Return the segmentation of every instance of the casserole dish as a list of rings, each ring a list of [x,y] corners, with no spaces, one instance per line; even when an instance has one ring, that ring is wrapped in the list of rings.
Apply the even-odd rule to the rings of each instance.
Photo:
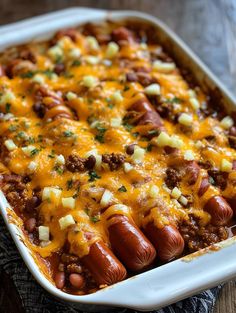
[[[17,226],[17,218],[11,211],[3,195],[1,198],[1,207],[3,216],[16,243],[26,263],[34,274],[37,280],[49,291],[53,294],[62,299],[73,303],[78,306],[84,303],[100,304],[118,306],[124,306],[144,310],[149,310],[163,306],[227,279],[235,275],[233,260],[234,254],[234,237],[222,243],[217,244],[203,252],[188,256],[131,278],[125,281],[99,291],[94,294],[79,296],[81,297],[66,294],[56,289],[39,270],[29,251],[24,244],[25,240],[23,234]],[[201,63],[185,46],[182,42],[178,39],[160,22],[153,18],[140,13],[132,12],[125,12],[107,13],[103,11],[90,10],[84,9],[65,10],[64,13],[58,13],[33,20],[19,23],[15,25],[3,27],[1,31],[1,47],[6,48],[6,47],[26,42],[36,37],[42,39],[45,35],[49,36],[62,26],[67,27],[80,24],[92,19],[98,21],[108,17],[115,20],[131,18],[141,21],[145,21],[153,23],[157,29],[159,37],[159,42],[164,46],[167,51],[171,51],[181,67],[188,65],[189,69],[195,72],[198,83],[203,89],[208,91],[217,89],[217,95],[218,99],[222,99],[228,111],[232,111],[234,104],[233,99]],[[132,293],[122,299],[116,297],[125,293],[127,289],[132,290]],[[212,264],[210,269],[206,273],[204,269],[205,262],[209,262]],[[52,33],[48,34],[44,28],[48,28],[50,22]],[[215,251],[211,255],[206,252]],[[17,27],[18,32],[12,31]],[[223,257],[227,253],[227,260]],[[77,17],[83,15],[83,18]]]

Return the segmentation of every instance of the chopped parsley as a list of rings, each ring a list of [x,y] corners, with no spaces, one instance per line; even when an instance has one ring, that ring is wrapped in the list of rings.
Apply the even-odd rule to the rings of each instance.
[[[80,66],[81,65],[81,61],[79,60],[74,60],[71,66],[74,67]]]
[[[159,133],[159,131],[154,129],[153,130],[149,130],[148,133],[150,135],[158,135]]]
[[[146,149],[148,152],[152,151],[153,145],[149,143],[146,148]]]
[[[95,139],[101,143],[104,143],[104,138],[105,132],[108,130],[102,126],[98,125],[97,124],[96,128],[98,132],[95,137]]]
[[[136,132],[132,133],[132,136],[136,138],[139,136],[139,132]]]
[[[10,132],[13,132],[17,130],[18,126],[19,125],[15,125],[11,124],[8,129]]]
[[[100,179],[102,177],[100,176],[94,171],[90,171],[89,174],[89,180],[87,181],[92,182],[96,180],[96,179]]]
[[[36,149],[34,149],[30,152],[30,156],[34,156],[39,153],[40,149],[34,148]]]
[[[90,220],[94,223],[96,223],[100,221],[100,216],[98,215],[93,215],[95,216],[90,216]]]
[[[47,156],[50,158],[55,158],[55,151],[53,149],[50,154]]]
[[[6,108],[6,113],[9,113],[11,109],[11,104],[10,103],[6,103],[5,110]]]
[[[118,190],[120,192],[127,192],[127,190],[125,186],[121,186]]]
[[[35,73],[31,71],[29,71],[24,73],[23,73],[20,75],[22,79],[23,78],[32,78],[33,77]]]
[[[133,129],[133,126],[130,124],[126,122],[124,122],[123,125],[125,129],[129,132]]]
[[[32,137],[28,137],[27,140],[29,144],[31,144],[35,143],[35,139]],[[27,136],[27,135],[26,134],[26,136]]]
[[[114,104],[110,103],[108,104],[108,108],[113,109],[114,108]]]
[[[60,175],[62,175],[64,171],[63,167],[58,165],[57,164],[54,168],[55,171]]]
[[[75,134],[71,131],[67,130],[63,132],[64,137],[71,137]]]
[[[49,79],[51,79],[55,73],[54,72],[53,70],[48,69],[43,71],[42,70],[42,74],[46,75]]]
[[[39,134],[38,137],[37,141],[40,142],[44,141],[43,140],[43,136]]]
[[[72,78],[75,76],[73,74],[68,72],[64,72],[63,75],[65,78]]]
[[[68,180],[66,183],[67,187],[67,191],[68,190],[72,189],[73,185],[73,179]]]
[[[123,87],[125,88],[123,90],[124,92],[129,90],[131,88],[127,85]]]
[[[183,100],[177,97],[173,97],[172,99],[168,99],[164,102],[171,103],[178,103],[178,104],[182,102],[183,102]]]

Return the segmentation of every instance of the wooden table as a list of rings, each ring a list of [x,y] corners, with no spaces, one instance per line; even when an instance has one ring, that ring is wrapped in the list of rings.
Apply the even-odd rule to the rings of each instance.
[[[127,0],[72,0],[68,1],[64,0],[41,0],[37,1],[31,0],[0,0],[1,4],[0,15],[0,24],[5,24],[25,18],[71,6],[83,6],[112,9],[127,9],[138,10],[152,14],[163,20],[167,24],[189,45],[221,80],[236,94],[236,0]],[[235,282],[229,282],[224,287],[217,302],[214,313],[221,313],[223,312],[232,313],[236,312],[236,287]],[[11,306],[3,312],[3,302],[14,298],[18,301],[13,286],[5,274],[0,277],[4,291],[0,289],[0,313],[25,312],[20,307],[20,302],[16,304],[18,308],[16,312]]]

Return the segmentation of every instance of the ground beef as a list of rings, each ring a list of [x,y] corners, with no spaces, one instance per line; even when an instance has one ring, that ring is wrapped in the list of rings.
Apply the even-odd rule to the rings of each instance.
[[[87,170],[92,170],[96,163],[96,158],[93,156],[92,155],[87,158],[88,159],[80,157],[74,154],[71,155],[70,154],[66,161],[66,168],[71,172],[81,172]]]
[[[30,213],[31,212],[35,211],[36,208],[40,205],[41,201],[41,199],[37,196],[35,195],[30,198],[28,199],[27,200],[25,204],[25,210]]]
[[[177,170],[173,168],[167,168],[166,172],[165,181],[166,184],[168,188],[172,189],[177,186],[181,178]]]
[[[108,164],[110,168],[111,172],[112,171],[119,169],[125,161],[125,157],[124,155],[119,153],[115,154],[116,153],[113,153],[109,154],[103,154],[102,156],[102,160],[103,162]]]
[[[145,72],[130,72],[126,74],[126,80],[129,82],[138,82],[143,86],[145,87],[151,84],[156,82],[156,80],[149,74]]]
[[[15,208],[19,209],[21,212],[24,208],[27,200],[27,195],[26,186],[23,181],[23,177],[19,175],[13,174],[3,174],[5,175],[1,175],[1,188],[10,204]]]
[[[185,221],[180,225],[179,229],[184,239],[188,252],[194,252],[218,242],[219,242],[228,238],[228,233],[225,227],[221,226],[214,226],[210,224],[204,227],[199,226],[199,224],[196,218],[190,216],[190,220],[189,221]]]
[[[81,172],[86,170],[85,164],[86,160],[86,159],[80,157],[74,154],[71,155],[70,154],[66,161],[66,168],[71,172]]]
[[[25,49],[21,51],[19,57],[24,60],[28,60],[35,64],[36,64],[37,60],[35,55],[32,51],[28,49]]]
[[[209,175],[213,180],[213,184],[218,187],[222,190],[224,190],[225,189],[227,185],[228,173],[219,171],[220,170],[215,169],[211,169],[207,171]]]
[[[67,272],[72,273],[80,273],[78,274],[82,273],[83,270],[81,265],[80,265],[76,263],[71,263],[73,264],[68,264],[66,268]]]
[[[76,256],[71,254],[63,253],[61,256],[61,262],[65,264],[75,263],[79,261],[79,258]]]

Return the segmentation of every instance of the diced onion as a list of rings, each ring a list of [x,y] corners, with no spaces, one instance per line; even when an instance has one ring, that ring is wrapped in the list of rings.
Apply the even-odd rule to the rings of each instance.
[[[110,204],[113,197],[113,195],[109,190],[105,190],[100,201],[100,203],[103,207],[108,205]]]
[[[62,198],[62,206],[69,209],[74,209],[75,207],[75,202],[76,202],[74,198],[72,197],[68,197],[66,198]]]
[[[119,46],[114,42],[110,42],[107,47],[106,52],[105,54],[106,58],[110,59],[115,57],[118,54],[119,50]]]
[[[232,162],[229,161],[225,159],[222,159],[221,164],[221,171],[225,172],[229,172],[231,171],[233,166]]]
[[[72,215],[68,214],[70,215],[67,215],[59,219],[59,223],[61,230],[63,230],[72,225],[75,224],[75,221]]]
[[[221,121],[220,124],[222,128],[227,129],[231,128],[234,124],[234,123],[233,119],[229,116],[224,117]]]
[[[9,151],[13,151],[13,150],[17,149],[17,145],[15,144],[13,140],[9,139],[7,140],[5,140],[4,144]]]
[[[50,233],[49,231],[49,227],[45,226],[39,226],[38,228],[39,236],[39,240],[42,241],[49,241],[49,237]]]
[[[148,86],[144,89],[144,92],[148,95],[159,95],[160,93],[160,85],[156,83],[152,84]]]

